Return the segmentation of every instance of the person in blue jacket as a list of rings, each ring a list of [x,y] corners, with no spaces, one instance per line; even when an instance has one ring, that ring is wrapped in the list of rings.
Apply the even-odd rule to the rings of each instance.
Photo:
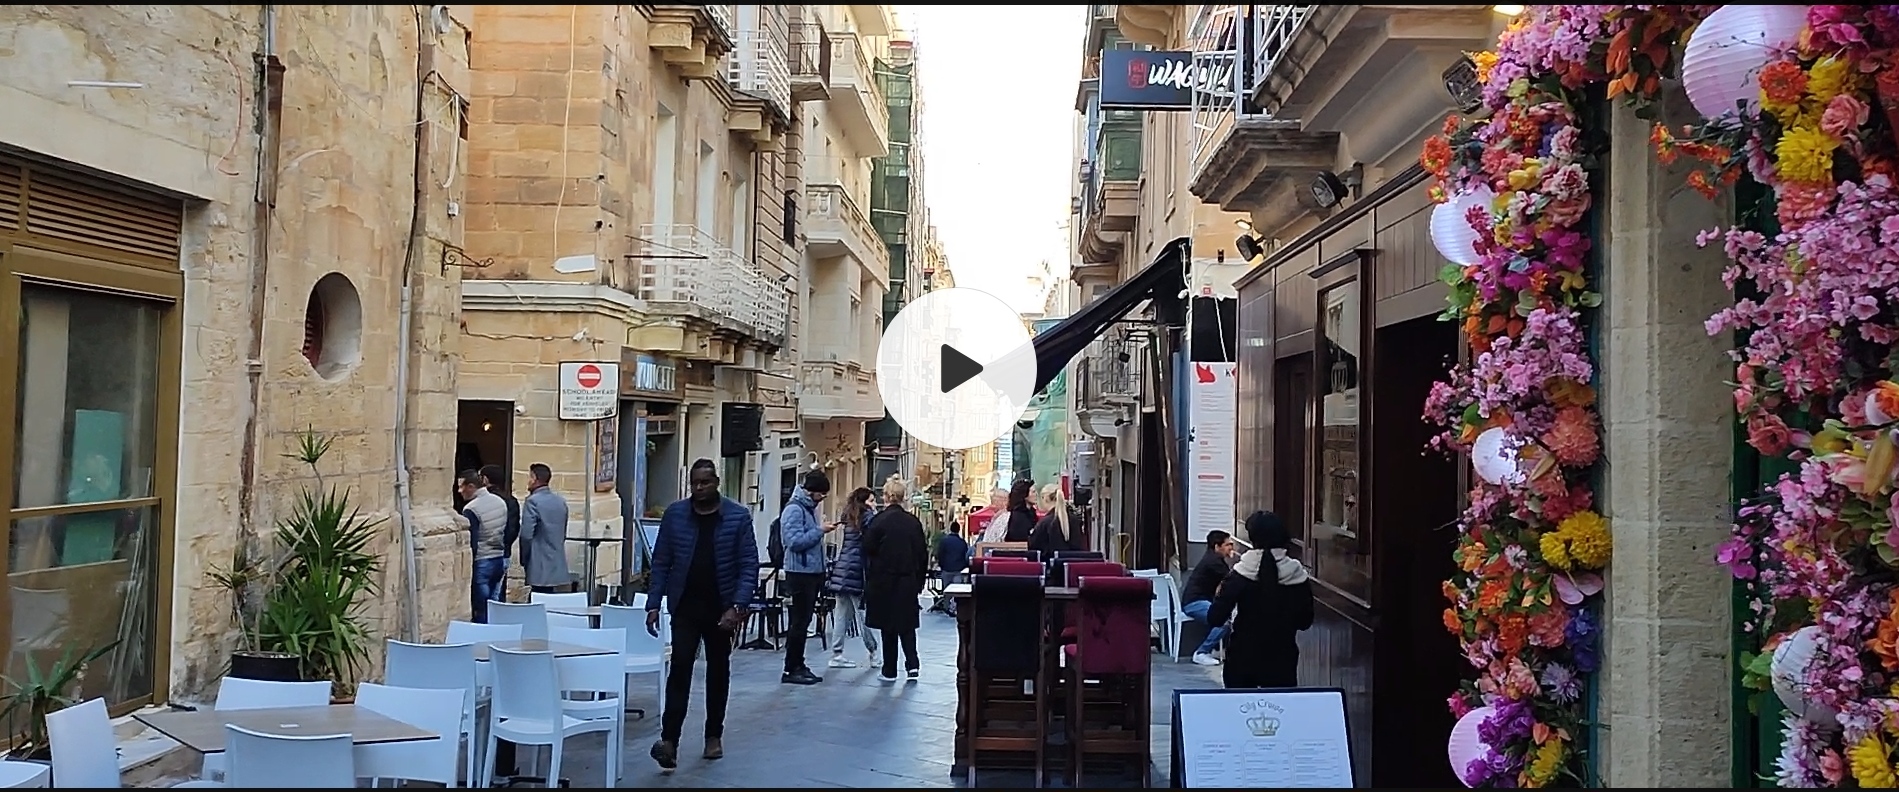
[[[818,507],[829,494],[832,485],[822,470],[811,470],[804,478],[803,485],[794,492],[780,517],[781,538],[785,550],[783,592],[790,597],[784,666],[781,683],[813,686],[823,680],[806,665],[805,650],[817,597],[824,579],[826,568],[824,536],[842,523],[824,524],[819,516]]]
[[[730,661],[734,632],[742,625],[757,580],[759,560],[751,513],[746,507],[720,494],[717,468],[710,459],[695,460],[689,472],[689,498],[672,503],[663,514],[652,553],[650,590],[646,605],[646,629],[657,637],[662,603],[670,610],[671,658],[664,699],[661,736],[650,752],[664,774],[677,767],[677,748],[685,718],[696,657],[702,642],[706,653],[706,708],[703,757],[710,760],[723,757],[722,737],[730,687]]]

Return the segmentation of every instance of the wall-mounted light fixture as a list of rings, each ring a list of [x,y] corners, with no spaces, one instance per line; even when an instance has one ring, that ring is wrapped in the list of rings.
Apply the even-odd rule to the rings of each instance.
[[[1478,78],[1478,72],[1475,62],[1467,55],[1462,55],[1442,73],[1443,86],[1461,113],[1473,113],[1482,107],[1482,85]]]
[[[1491,7],[1494,12],[1501,15],[1512,17],[1518,16],[1526,10],[1526,6],[1522,5],[1493,5]]]

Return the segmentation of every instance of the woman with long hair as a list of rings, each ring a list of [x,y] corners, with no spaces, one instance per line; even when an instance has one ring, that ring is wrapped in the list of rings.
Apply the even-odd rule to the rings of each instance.
[[[1007,503],[1008,512],[1007,525],[1004,542],[1028,542],[1037,520],[1037,513],[1031,501],[1034,491],[1033,481],[1024,479],[1014,482],[1009,492]]]
[[[908,679],[915,682],[920,676],[920,663],[916,647],[916,632],[920,624],[919,598],[928,575],[929,555],[928,541],[920,521],[907,510],[908,487],[898,476],[892,475],[882,488],[886,506],[873,520],[863,539],[863,553],[867,561],[865,585],[866,625],[883,633],[881,680],[887,684],[898,680],[896,668],[898,649],[902,648]]]
[[[1041,490],[1040,505],[1045,514],[1036,524],[1028,539],[1028,549],[1040,552],[1045,559],[1060,551],[1085,549],[1085,544],[1079,533],[1079,516],[1075,515],[1063,493],[1059,483],[1050,483]]]
[[[830,623],[832,634],[829,641],[832,652],[829,668],[854,668],[858,665],[845,656],[845,645],[849,636],[858,633],[866,650],[867,663],[877,663],[878,642],[874,632],[864,625],[863,595],[865,590],[866,568],[862,547],[864,534],[876,513],[870,503],[873,493],[868,487],[859,487],[849,494],[843,513],[840,547],[830,569],[826,585],[835,599]]]
[[[1296,687],[1299,656],[1296,634],[1310,627],[1314,619],[1314,599],[1308,572],[1299,560],[1288,556],[1292,538],[1278,516],[1268,511],[1256,511],[1245,521],[1245,531],[1254,548],[1245,552],[1220,584],[1205,621],[1214,628],[1231,622],[1226,639],[1227,653],[1223,666],[1224,685],[1230,689]]]

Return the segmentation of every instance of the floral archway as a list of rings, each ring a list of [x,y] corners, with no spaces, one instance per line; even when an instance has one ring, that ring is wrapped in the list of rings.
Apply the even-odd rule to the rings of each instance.
[[[1711,197],[1726,186],[1759,185],[1760,202],[1741,211],[1741,226],[1703,232],[1701,243],[1724,245],[1735,305],[1708,320],[1708,332],[1736,336],[1734,397],[1750,445],[1792,469],[1737,509],[1735,531],[1718,558],[1756,593],[1746,627],[1767,634],[1765,656],[1742,658],[1748,682],[1787,701],[1786,730],[1776,780],[1782,787],[1896,786],[1893,756],[1899,746],[1899,396],[1899,149],[1899,6],[1795,6],[1786,37],[1721,5],[1532,5],[1509,26],[1495,52],[1473,54],[1485,94],[1478,120],[1453,119],[1423,153],[1446,207],[1462,212],[1476,239],[1443,234],[1452,319],[1462,324],[1472,355],[1431,393],[1424,415],[1446,427],[1434,446],[1473,455],[1477,470],[1456,553],[1460,573],[1445,584],[1446,619],[1478,677],[1449,700],[1467,750],[1455,771],[1472,787],[1576,785],[1587,781],[1587,683],[1597,666],[1600,571],[1610,559],[1610,531],[1593,503],[1601,447],[1593,348],[1596,162],[1606,149],[1605,111],[1615,102],[1644,105],[1684,72],[1692,98],[1705,105],[1717,36],[1752,36],[1758,51],[1728,50],[1719,66],[1744,77],[1737,102],[1700,108],[1709,118],[1684,130],[1657,126],[1652,139],[1660,162],[1697,161],[1688,184]]]

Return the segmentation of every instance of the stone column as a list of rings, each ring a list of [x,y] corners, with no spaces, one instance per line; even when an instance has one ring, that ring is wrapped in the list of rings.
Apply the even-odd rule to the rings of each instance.
[[[1727,199],[1711,202],[1685,186],[1683,168],[1662,168],[1648,142],[1651,124],[1619,105],[1613,112],[1607,194],[1598,203],[1609,219],[1599,285],[1603,293],[1600,381],[1607,463],[1599,505],[1612,522],[1615,548],[1608,578],[1599,716],[1604,724],[1597,760],[1604,787],[1731,787],[1731,578],[1714,561],[1714,551],[1729,531],[1733,422],[1727,337],[1709,338],[1703,320],[1732,301],[1719,278],[1726,259],[1718,249],[1696,249],[1696,232],[1725,223],[1732,210]],[[1671,127],[1692,115],[1679,91],[1671,91],[1667,101]]]

